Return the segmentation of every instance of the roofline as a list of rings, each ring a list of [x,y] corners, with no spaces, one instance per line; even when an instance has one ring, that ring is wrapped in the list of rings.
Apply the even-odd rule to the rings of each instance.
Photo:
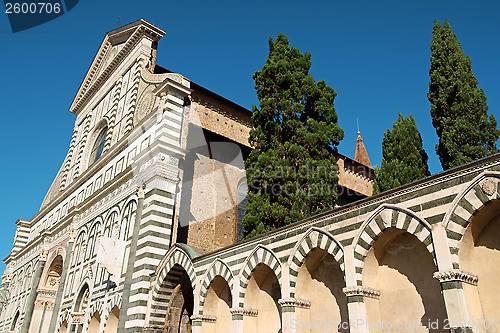
[[[122,32],[130,29],[140,25],[144,25],[150,29],[155,31],[159,34],[164,35],[167,33],[162,29],[160,28],[148,21],[141,18],[141,19],[138,20],[125,25],[125,26],[120,27],[107,32],[105,36],[110,36],[121,33]]]
[[[250,115],[252,114],[252,111],[228,99],[204,87],[192,81],[190,81],[191,85],[191,89],[200,91],[213,97],[217,99],[219,99],[228,104]]]
[[[368,168],[368,169],[373,172],[376,170],[372,167],[370,167],[355,160],[347,156],[337,152],[335,155],[337,156],[341,156],[347,160],[355,165],[357,165]]]

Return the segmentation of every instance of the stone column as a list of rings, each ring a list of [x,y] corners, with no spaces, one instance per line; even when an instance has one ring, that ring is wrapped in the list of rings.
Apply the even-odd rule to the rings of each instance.
[[[432,276],[440,281],[449,324],[451,332],[472,332],[472,328],[468,326],[471,319],[462,283],[466,283],[476,286],[478,280],[477,276],[455,269],[453,267],[450,251],[445,228],[440,222],[432,226],[432,234],[437,263],[439,271]]]
[[[435,272],[432,276],[440,282],[448,318],[447,318],[451,333],[464,333],[462,332],[472,333],[473,329],[469,324],[476,323],[479,318],[474,318],[476,321],[473,320],[469,321],[470,318],[465,295],[463,288],[463,282],[475,286],[476,286],[478,281],[478,277],[474,275],[455,269]],[[480,326],[477,328],[481,331]]]
[[[59,282],[58,289],[56,294],[54,306],[52,314],[48,332],[55,332],[56,325],[63,296],[64,287],[71,258],[71,254],[74,242],[75,236],[75,230],[71,227],[68,243],[64,260],[63,267],[61,275]]]
[[[45,248],[41,248],[40,257],[35,270],[32,280],[30,293],[26,301],[25,316],[21,328],[21,333],[28,333],[33,313],[35,302],[37,295],[37,291],[43,270],[45,263],[47,259],[47,252]]]
[[[296,308],[310,309],[311,304],[310,301],[297,299],[293,298],[285,298],[278,301],[281,307],[282,319],[282,333],[296,333],[297,331]]]
[[[140,225],[142,214],[144,199],[144,190],[140,186],[137,191],[138,201],[132,237],[126,271],[124,284],[122,294],[122,306],[120,310],[119,320],[118,324],[117,333],[121,333],[125,331],[125,324],[127,320],[127,311],[129,306],[130,300],[130,294],[132,282],[132,276],[137,249],[137,245],[138,241]]]
[[[380,295],[380,292],[374,289],[360,286],[353,287],[347,287],[342,290],[347,295],[347,300],[349,319],[349,329],[351,333],[365,333],[369,332],[369,325],[366,308],[365,302],[365,298],[370,298],[378,300]]]
[[[349,331],[352,333],[368,333],[368,326],[366,325],[368,321],[366,308],[363,296],[365,296],[364,290],[368,291],[372,289],[362,287],[357,285],[354,260],[354,250],[351,245],[344,248],[344,261],[346,284],[346,288],[343,290],[347,297],[347,301],[349,322]],[[376,295],[375,291],[373,295]]]

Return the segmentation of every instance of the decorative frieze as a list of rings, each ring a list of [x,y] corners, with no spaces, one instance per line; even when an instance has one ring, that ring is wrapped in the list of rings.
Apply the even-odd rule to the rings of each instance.
[[[241,308],[232,308],[230,311],[232,315],[239,315],[253,317],[257,317],[258,315],[258,311],[257,309]]]
[[[353,287],[347,287],[343,288],[343,292],[349,297],[350,296],[361,296],[370,298],[379,299],[380,295],[380,291],[371,288],[360,286],[355,286]]]
[[[291,298],[285,298],[287,299],[282,299],[278,300],[278,304],[279,303],[281,307],[289,307],[300,308],[309,309],[311,306],[311,302],[306,300]]]
[[[476,286],[478,282],[478,276],[456,269],[451,269],[453,270],[443,271],[434,272],[433,277],[436,279],[440,282],[459,281],[472,285]]]

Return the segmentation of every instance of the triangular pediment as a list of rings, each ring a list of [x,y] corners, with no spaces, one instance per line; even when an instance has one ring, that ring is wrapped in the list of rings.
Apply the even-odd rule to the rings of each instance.
[[[161,39],[165,32],[151,23],[142,19],[111,31],[106,34],[93,60],[87,73],[84,78],[70,107],[70,111],[78,115],[87,102],[109,77],[142,38],[146,37],[154,41]]]

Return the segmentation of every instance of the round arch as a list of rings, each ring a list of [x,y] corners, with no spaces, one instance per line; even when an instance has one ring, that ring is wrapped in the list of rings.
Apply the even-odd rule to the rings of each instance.
[[[295,298],[295,289],[298,273],[309,253],[316,248],[321,249],[332,255],[336,262],[338,262],[343,273],[344,270],[344,252],[342,247],[339,242],[337,242],[331,234],[323,230],[316,228],[310,228],[296,245],[293,249],[288,260],[289,272],[290,297]]]
[[[358,234],[354,240],[353,244],[354,252],[354,262],[357,285],[362,286],[362,278],[365,259],[373,244],[384,231],[389,228],[393,228],[405,231],[414,236],[424,244],[437,266],[430,224],[411,211],[394,205],[383,204],[377,208],[374,212],[362,225]]]
[[[282,288],[281,278],[282,276],[282,269],[281,264],[273,252],[262,245],[258,245],[249,255],[245,261],[242,267],[241,272],[239,275],[240,279],[240,290],[238,302],[238,306],[242,308],[244,307],[244,302],[245,292],[249,282],[251,275],[252,271],[260,264],[264,264],[270,268],[274,273],[279,283],[280,289]]]
[[[199,310],[199,314],[202,315],[203,313],[203,308],[209,287],[211,283],[216,276],[220,276],[228,285],[232,294],[233,289],[233,285],[234,277],[228,266],[220,259],[216,259],[207,270],[200,284]]]

